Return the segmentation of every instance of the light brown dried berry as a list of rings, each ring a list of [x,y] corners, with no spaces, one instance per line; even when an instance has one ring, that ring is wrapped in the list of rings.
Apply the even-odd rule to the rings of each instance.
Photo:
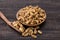
[[[35,35],[30,35],[32,36],[30,37],[37,38],[37,36]]]
[[[23,36],[28,36],[30,34],[28,33],[23,32],[22,35]]]
[[[15,21],[13,22],[12,23],[13,26],[17,26],[19,24]]]
[[[42,31],[38,30],[38,33],[41,34],[42,34]]]
[[[26,29],[22,26],[20,26],[19,30],[20,32],[24,32],[25,30]]]
[[[35,28],[34,30],[34,34],[37,34],[37,30]]]
[[[29,35],[32,35],[33,34],[33,30],[31,28],[29,31]]]

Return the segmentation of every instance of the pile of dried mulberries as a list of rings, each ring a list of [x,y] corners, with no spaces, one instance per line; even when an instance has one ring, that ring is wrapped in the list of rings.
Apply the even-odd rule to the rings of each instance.
[[[45,21],[46,18],[46,14],[44,10],[37,6],[32,6],[30,5],[30,6],[26,6],[27,7],[21,8],[18,12],[16,16],[17,17],[17,21],[12,22],[12,25],[16,28],[21,32],[22,36],[30,36],[34,38],[37,38],[36,34],[39,33],[39,34],[42,34],[42,31],[41,30],[39,30],[39,26],[38,25]],[[25,28],[25,26],[22,26],[25,25],[29,27]],[[35,25],[35,26],[34,25]],[[33,26],[34,26],[34,27]]]

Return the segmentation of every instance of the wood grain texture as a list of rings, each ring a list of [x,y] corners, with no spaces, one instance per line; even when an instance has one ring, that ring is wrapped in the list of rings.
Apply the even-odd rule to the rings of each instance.
[[[12,21],[16,20],[16,16],[15,16],[17,12],[19,9],[28,5],[38,5],[45,10],[46,10],[47,16],[47,18],[45,22],[41,25],[40,24],[41,29],[43,32],[43,34],[41,35],[38,34],[37,36],[39,37],[36,39],[34,39],[30,37],[22,37],[20,33],[18,33],[7,25],[4,21],[0,19],[0,40],[60,40],[60,0],[0,0],[0,11],[2,11],[7,18],[11,21]]]

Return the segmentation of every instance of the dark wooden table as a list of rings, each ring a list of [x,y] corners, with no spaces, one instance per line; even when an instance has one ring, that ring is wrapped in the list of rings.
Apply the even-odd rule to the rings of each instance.
[[[16,20],[16,16],[15,16],[17,12],[19,9],[28,5],[38,5],[42,8],[46,10],[47,16],[47,18],[44,24],[40,26],[42,31],[43,31],[43,34],[41,35],[38,34],[37,37],[38,35],[37,39],[34,39],[30,37],[22,37],[20,33],[17,32],[11,28],[1,19],[0,20],[0,40],[60,40],[60,0],[0,0],[0,11],[2,11],[7,18],[11,21],[12,21]]]

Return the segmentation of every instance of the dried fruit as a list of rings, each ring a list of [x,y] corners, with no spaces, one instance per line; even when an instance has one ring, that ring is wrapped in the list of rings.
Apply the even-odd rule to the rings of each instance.
[[[32,36],[30,37],[37,38],[37,36],[35,35],[30,35]]]
[[[23,31],[22,36],[28,36],[30,34],[25,32],[24,32]]]
[[[41,34],[42,34],[42,31],[38,30],[38,33]]]
[[[12,22],[13,27],[14,26],[17,26],[18,25],[17,21],[16,21]]]
[[[37,30],[35,28],[34,30],[34,34],[37,34]]]
[[[21,27],[19,28],[20,32],[24,32],[25,30],[25,28],[23,27]]]
[[[36,33],[42,34],[42,31],[38,30],[39,28],[39,26],[33,27],[28,27],[26,30],[25,27],[18,21],[14,21],[13,23],[12,21],[12,25],[18,29],[22,34],[22,36],[30,36],[34,38],[37,38],[36,34],[38,34]]]
[[[31,28],[29,31],[29,35],[32,35],[33,34],[33,30]]]
[[[12,25],[18,29],[19,29],[20,32],[24,32],[25,29],[22,24],[18,21],[14,21],[13,23],[12,21]]]

